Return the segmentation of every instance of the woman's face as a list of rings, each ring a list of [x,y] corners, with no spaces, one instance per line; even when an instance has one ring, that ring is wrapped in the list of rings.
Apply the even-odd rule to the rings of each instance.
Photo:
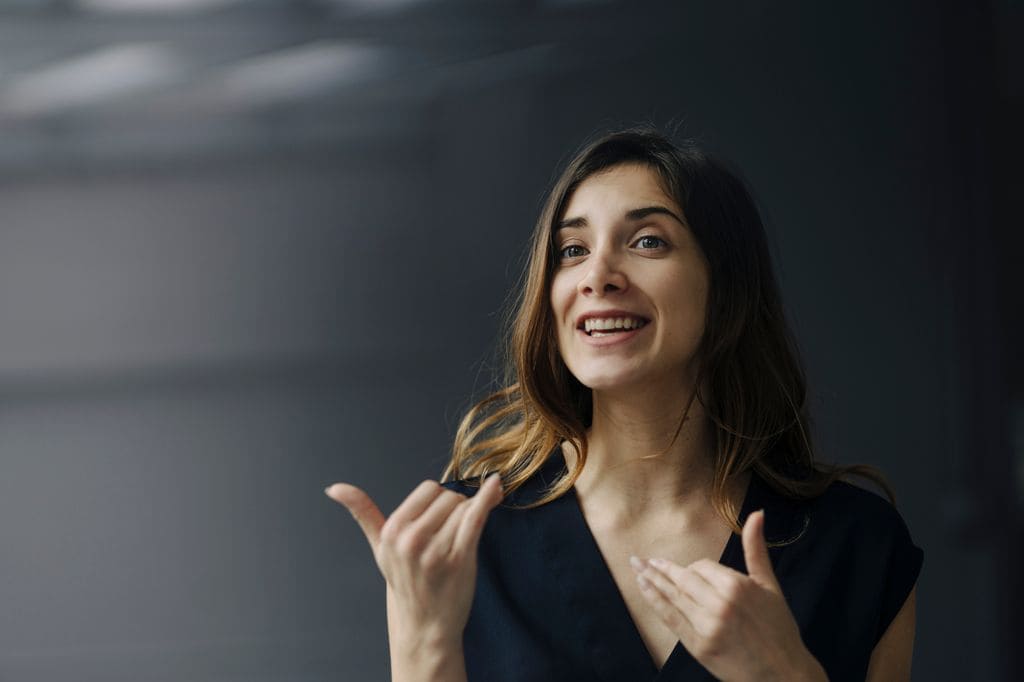
[[[694,380],[693,360],[703,334],[709,279],[707,262],[684,220],[680,206],[661,189],[656,171],[642,164],[626,164],[612,167],[583,181],[571,196],[553,239],[556,263],[551,286],[550,299],[561,357],[574,376],[584,385],[594,390],[650,385],[654,382]]]

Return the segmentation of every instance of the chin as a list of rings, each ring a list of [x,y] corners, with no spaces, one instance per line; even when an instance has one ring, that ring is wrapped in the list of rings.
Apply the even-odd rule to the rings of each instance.
[[[664,363],[653,364],[645,363],[627,364],[620,361],[606,363],[585,363],[569,370],[582,385],[596,392],[636,392],[661,391],[681,387],[685,382],[682,378],[688,374],[684,369],[676,365]]]
[[[643,377],[637,373],[623,371],[620,367],[619,371],[609,372],[597,372],[597,371],[573,373],[581,384],[594,391],[609,391],[643,385]]]

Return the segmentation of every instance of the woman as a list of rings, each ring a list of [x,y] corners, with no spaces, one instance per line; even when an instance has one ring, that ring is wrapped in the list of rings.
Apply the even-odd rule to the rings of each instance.
[[[326,492],[352,512],[366,535],[385,579],[393,680],[416,680],[701,680],[908,680],[914,635],[914,589],[923,557],[891,503],[839,478],[850,473],[874,479],[893,497],[883,478],[869,466],[839,467],[816,463],[810,443],[803,371],[787,327],[758,209],[738,177],[693,145],[677,146],[654,130],[634,129],[606,135],[581,151],[558,179],[537,222],[524,285],[510,329],[508,386],[476,405],[462,421],[443,485],[426,480],[386,519],[365,492],[339,483]]]

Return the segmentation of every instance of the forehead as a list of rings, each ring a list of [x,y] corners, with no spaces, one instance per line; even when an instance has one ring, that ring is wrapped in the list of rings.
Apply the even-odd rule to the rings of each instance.
[[[575,190],[566,204],[564,217],[612,212],[621,214],[626,210],[638,206],[661,205],[671,209],[679,216],[683,213],[677,203],[663,189],[661,178],[656,169],[643,164],[631,163],[617,165],[599,172],[586,178]]]

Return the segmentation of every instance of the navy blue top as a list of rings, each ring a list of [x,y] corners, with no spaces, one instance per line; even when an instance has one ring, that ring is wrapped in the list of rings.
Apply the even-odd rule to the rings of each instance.
[[[647,650],[582,513],[574,489],[554,501],[530,510],[511,508],[535,500],[566,469],[565,460],[557,449],[534,476],[491,512],[480,540],[478,576],[474,601],[463,640],[469,682],[685,682],[716,679],[678,643],[659,672]],[[796,503],[773,491],[757,474],[752,474],[742,507],[740,525],[749,513],[764,508],[768,542],[799,538],[786,546],[768,548],[771,562],[807,648],[824,667],[831,682],[864,680],[871,652],[915,585],[923,560],[923,551],[913,544],[903,519],[885,498],[847,482],[836,482],[818,499]],[[746,573],[741,537],[732,533],[719,563]],[[478,487],[450,481],[444,487],[472,496]]]

